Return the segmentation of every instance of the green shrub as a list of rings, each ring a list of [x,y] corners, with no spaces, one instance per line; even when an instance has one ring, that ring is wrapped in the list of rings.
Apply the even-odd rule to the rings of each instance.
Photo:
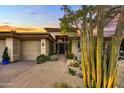
[[[67,59],[73,59],[74,57],[73,53],[67,53],[66,56]]]
[[[71,88],[71,86],[66,82],[58,82],[54,84],[54,87],[59,88]]]
[[[44,62],[49,60],[49,56],[41,54],[42,55],[40,55],[36,58],[37,64],[40,64]]]
[[[75,71],[70,68],[68,70],[69,74],[73,75],[72,76],[76,75],[76,71]]]
[[[8,60],[9,62],[10,58],[8,52],[8,48],[6,47],[2,56],[3,60]]]

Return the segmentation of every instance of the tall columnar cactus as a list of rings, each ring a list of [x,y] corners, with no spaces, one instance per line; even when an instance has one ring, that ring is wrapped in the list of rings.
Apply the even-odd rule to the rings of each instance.
[[[84,87],[92,87],[101,88],[101,87],[105,88],[116,87],[117,85],[117,68],[118,54],[120,46],[120,44],[122,40],[121,36],[123,31],[124,31],[124,6],[81,6],[81,8],[79,10],[75,11],[71,10],[70,7],[64,6],[64,9],[63,7],[65,14],[64,16],[61,20],[60,18],[61,24],[60,22],[61,30],[66,31],[70,31],[72,28],[80,30],[81,34],[80,36],[81,40],[81,57],[82,67],[83,81]],[[106,23],[110,22],[110,20],[115,18],[116,15],[116,17],[118,16],[119,18],[115,32],[115,35],[112,36],[109,42],[106,47],[106,42],[104,38],[104,29],[103,29],[106,24]],[[95,37],[93,33],[94,27],[98,28],[97,29],[97,34]],[[96,15],[95,17],[93,16]]]
[[[81,52],[82,66],[82,70],[84,85],[86,87],[94,87],[101,88],[99,87],[107,88],[116,87],[117,77],[117,65],[118,55],[120,44],[122,39],[121,36],[124,26],[124,9],[122,5],[121,7],[120,16],[117,27],[115,33],[115,35],[111,37],[111,40],[107,47],[107,52],[104,46],[104,41],[105,43],[104,36],[104,30],[103,32],[104,24],[104,10],[103,12],[104,6],[98,6],[96,7],[97,11],[97,23],[96,21],[97,27],[97,37],[94,37],[92,31],[93,31],[92,26],[92,24],[90,24],[87,28],[86,21],[87,23],[86,16],[85,14],[84,14],[83,19],[83,23],[84,23],[83,27],[84,27],[82,32],[81,33]],[[84,13],[85,13],[86,10],[84,6]],[[88,29],[90,27],[89,31]]]

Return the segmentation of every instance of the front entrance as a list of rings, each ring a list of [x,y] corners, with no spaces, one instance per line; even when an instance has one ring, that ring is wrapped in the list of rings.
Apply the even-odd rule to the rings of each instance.
[[[56,43],[56,50],[58,54],[65,54],[65,53],[67,49],[67,44],[65,43]]]
[[[64,44],[65,43],[59,43],[59,54],[64,54],[65,53]]]
[[[67,43],[68,37],[69,36],[65,35],[60,36],[62,35],[56,35],[56,52],[59,54],[65,54],[67,49]]]

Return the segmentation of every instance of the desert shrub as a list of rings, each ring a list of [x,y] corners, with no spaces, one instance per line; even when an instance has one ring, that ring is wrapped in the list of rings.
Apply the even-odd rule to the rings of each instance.
[[[67,59],[73,59],[74,57],[73,53],[67,53],[66,56]]]
[[[75,71],[70,68],[68,68],[68,73],[72,75],[72,76],[76,75],[76,71]]]
[[[50,56],[50,60],[49,58],[50,61],[54,61],[58,60],[58,56],[57,55],[54,55]]]
[[[44,63],[44,62],[49,60],[49,56],[41,54],[42,55],[40,55],[36,58],[37,64]]]
[[[80,63],[79,65],[79,62],[75,61],[73,62],[71,62],[70,65],[74,67],[79,67]]]
[[[56,82],[54,85],[54,87],[59,88],[71,88],[71,86],[66,82]]]

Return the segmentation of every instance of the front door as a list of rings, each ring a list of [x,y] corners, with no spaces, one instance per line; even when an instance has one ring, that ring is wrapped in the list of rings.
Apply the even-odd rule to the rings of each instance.
[[[65,53],[64,44],[65,43],[59,43],[59,54],[64,54]]]

